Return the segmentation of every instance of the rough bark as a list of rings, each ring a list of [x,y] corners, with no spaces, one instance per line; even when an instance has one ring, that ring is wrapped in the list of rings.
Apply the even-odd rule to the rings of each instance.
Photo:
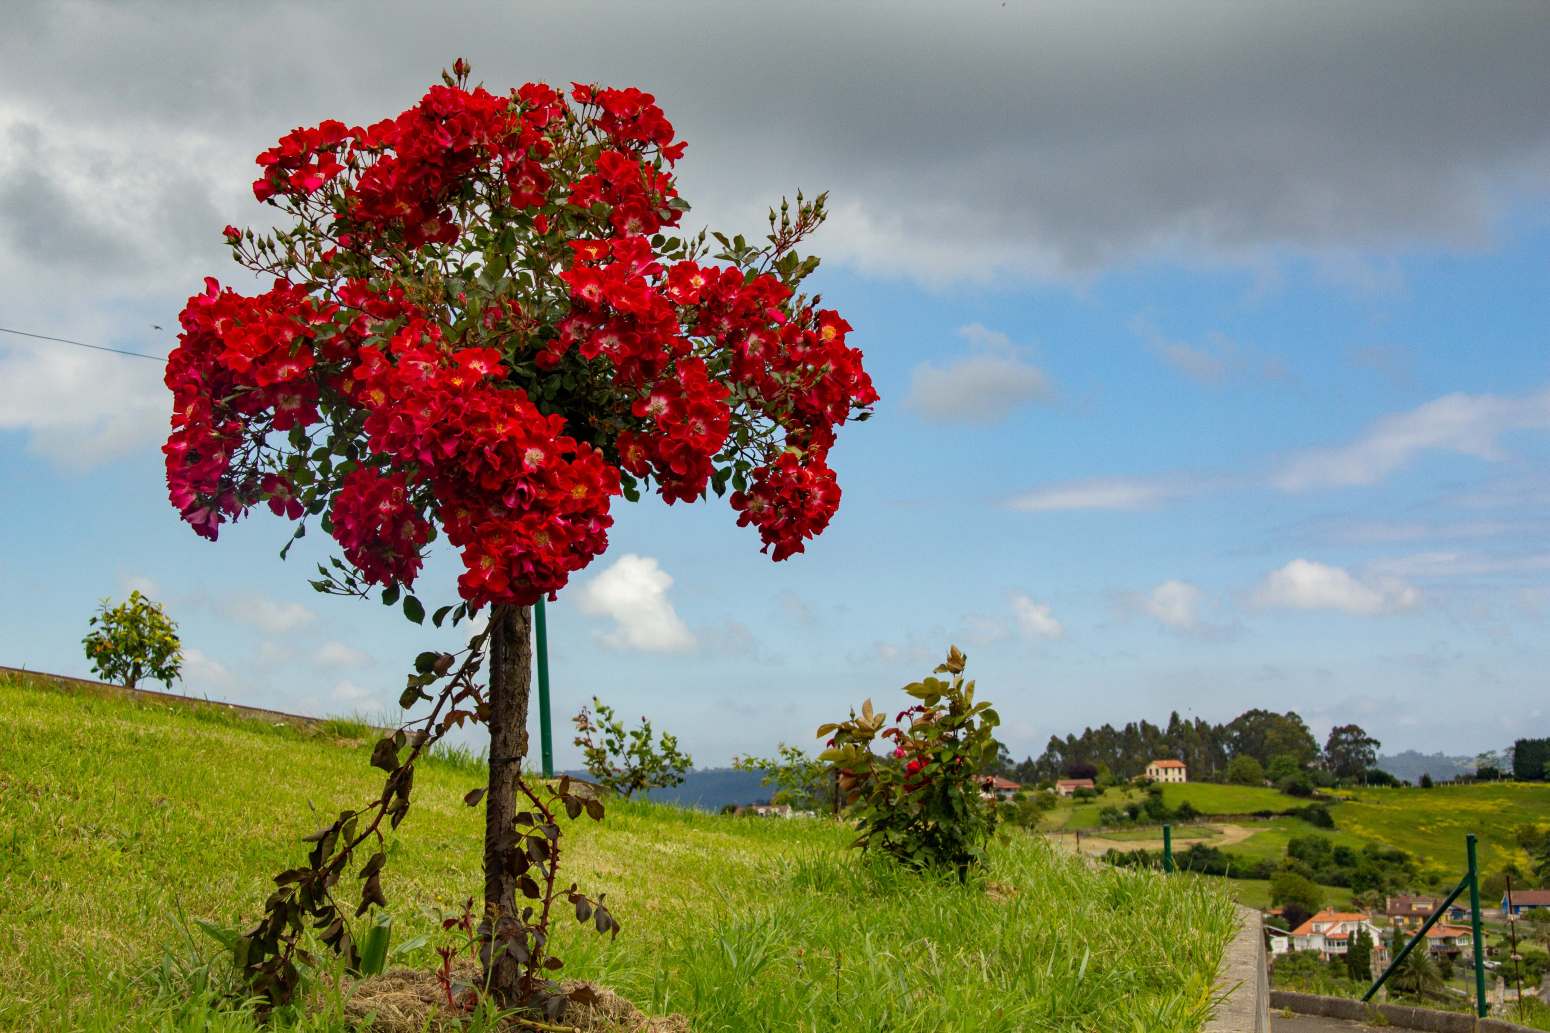
[[[502,916],[520,913],[522,897],[515,878],[501,864],[499,840],[513,827],[513,818],[520,809],[514,782],[527,751],[527,723],[532,670],[531,607],[504,606],[493,610],[489,675],[490,768],[484,860],[485,870],[485,912],[481,932],[493,932]],[[504,953],[490,973],[488,939],[481,953],[492,993],[503,1003],[514,999],[520,974],[517,961]]]

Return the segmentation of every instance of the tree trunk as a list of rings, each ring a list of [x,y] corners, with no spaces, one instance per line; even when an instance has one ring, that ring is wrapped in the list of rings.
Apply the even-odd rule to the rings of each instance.
[[[499,839],[513,827],[513,819],[520,807],[514,782],[527,752],[527,725],[532,669],[531,607],[502,606],[493,608],[489,676],[490,768],[484,860],[485,871],[484,920],[479,929],[488,936],[498,925],[501,917],[520,913],[522,897],[516,879],[501,864]],[[487,938],[480,954],[491,991],[502,1004],[514,1002],[520,973],[517,961],[504,952],[490,972],[490,944]]]

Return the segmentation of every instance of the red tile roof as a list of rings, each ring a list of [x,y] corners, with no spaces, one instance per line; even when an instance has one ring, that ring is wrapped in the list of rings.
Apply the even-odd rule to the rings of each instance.
[[[1172,759],[1158,760],[1153,762],[1153,766],[1171,768],[1176,767],[1181,768],[1186,767],[1184,763],[1180,761]]]

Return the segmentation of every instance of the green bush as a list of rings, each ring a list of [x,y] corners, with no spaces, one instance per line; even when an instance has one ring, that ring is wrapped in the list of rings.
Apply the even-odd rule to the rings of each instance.
[[[839,787],[862,833],[854,844],[867,851],[875,847],[909,867],[954,873],[966,880],[969,869],[984,862],[986,847],[996,828],[998,813],[980,797],[984,778],[977,773],[996,758],[999,747],[993,736],[1000,719],[988,702],[975,703],[975,684],[963,678],[966,656],[955,645],[934,674],[950,673],[949,682],[932,677],[904,687],[904,692],[921,702],[899,715],[910,724],[884,729],[888,715],[874,712],[870,699],[864,702],[861,715],[820,727],[818,737],[833,735],[833,744],[818,759],[837,766]],[[871,750],[877,738],[893,740],[892,757],[878,757]]]
[[[1264,769],[1254,757],[1243,754],[1233,758],[1228,768],[1228,781],[1234,784],[1256,786],[1263,783],[1265,776]]]
[[[1270,892],[1273,906],[1296,904],[1310,913],[1317,913],[1323,907],[1323,893],[1319,886],[1303,875],[1291,870],[1283,870],[1276,873],[1270,880]]]

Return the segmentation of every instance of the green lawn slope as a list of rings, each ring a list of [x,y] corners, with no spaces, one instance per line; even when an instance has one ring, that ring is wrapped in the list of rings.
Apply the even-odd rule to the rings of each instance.
[[[1209,1006],[1210,980],[1234,921],[1228,898],[1196,880],[1092,867],[1022,834],[995,850],[989,876],[1016,891],[1005,901],[981,885],[935,882],[864,863],[844,846],[850,835],[827,822],[738,819],[621,802],[600,825],[575,824],[568,876],[607,897],[624,930],[613,944],[574,927],[560,927],[567,975],[602,980],[653,1013],[683,1012],[695,1030],[834,1031],[1197,1030]],[[276,872],[303,856],[297,838],[318,825],[308,802],[323,814],[359,802],[380,785],[349,725],[277,728],[223,711],[45,691],[24,678],[0,677],[0,987],[0,1028],[59,1030],[251,1030],[251,1017],[209,1013],[210,1001],[191,993],[189,972],[207,964],[219,976],[227,966],[193,918],[235,927],[254,918]],[[442,912],[479,893],[483,814],[460,799],[482,777],[477,766],[452,760],[425,766],[383,882],[398,942],[425,932],[433,941],[402,960],[431,968]],[[343,1022],[325,1008],[288,1028],[342,1030]]]

